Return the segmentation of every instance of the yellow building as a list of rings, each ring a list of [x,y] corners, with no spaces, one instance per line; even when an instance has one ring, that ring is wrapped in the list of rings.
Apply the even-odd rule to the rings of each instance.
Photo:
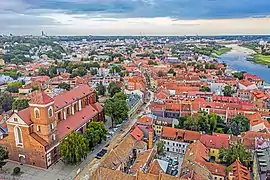
[[[210,158],[214,159],[216,162],[220,162],[219,155],[220,149],[224,148],[228,148],[229,146],[229,136],[226,134],[213,133],[213,135],[208,135],[206,134],[201,136],[200,140],[209,150],[209,154]]]
[[[219,155],[219,149],[210,148],[209,152],[209,156],[213,158],[216,162],[220,162]]]

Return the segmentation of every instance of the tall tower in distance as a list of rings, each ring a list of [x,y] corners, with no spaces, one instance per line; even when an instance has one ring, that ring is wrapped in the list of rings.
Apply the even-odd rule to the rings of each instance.
[[[47,35],[43,32],[45,31],[42,31],[41,34],[42,38],[43,37]]]

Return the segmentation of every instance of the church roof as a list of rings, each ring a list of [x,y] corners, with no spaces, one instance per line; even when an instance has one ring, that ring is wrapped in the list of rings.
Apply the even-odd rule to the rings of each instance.
[[[31,100],[30,100],[29,104],[37,104],[42,105],[47,104],[54,101],[53,98],[52,98],[42,91],[40,90],[36,90],[38,91],[34,91],[30,96]]]

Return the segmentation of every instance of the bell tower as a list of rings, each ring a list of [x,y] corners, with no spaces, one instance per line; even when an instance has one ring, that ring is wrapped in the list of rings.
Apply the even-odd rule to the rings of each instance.
[[[54,100],[46,94],[41,90],[36,90],[38,91],[34,91],[31,95],[31,99],[29,103],[29,107],[31,120],[33,123],[32,132],[36,133],[37,134],[45,140],[46,142],[50,144],[56,141],[56,137],[57,123],[55,118],[54,105]]]

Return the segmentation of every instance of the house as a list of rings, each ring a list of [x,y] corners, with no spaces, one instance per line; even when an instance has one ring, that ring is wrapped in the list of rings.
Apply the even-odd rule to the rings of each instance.
[[[179,122],[177,119],[171,118],[162,117],[158,117],[155,119],[154,120],[153,128],[155,132],[155,135],[160,136],[162,131],[163,126],[171,127],[173,128],[180,123]]]
[[[231,170],[230,171],[228,174],[228,180],[251,180],[250,172],[249,172],[248,168],[243,165],[239,160],[237,160],[229,166]]]
[[[245,79],[241,80],[238,82],[238,88],[242,90],[251,90],[258,89],[258,88],[255,83],[251,82],[247,80],[243,80]]]
[[[209,149],[209,154],[210,158],[213,158],[216,162],[220,162],[219,155],[219,150],[222,148],[228,148],[229,146],[229,135],[225,134],[214,133],[213,135],[209,135],[205,134],[206,135],[201,135],[200,141]]]
[[[259,87],[263,86],[264,82],[265,81],[256,75],[252,74],[244,73],[243,76],[244,79],[254,83],[257,84],[255,85]]]
[[[188,149],[189,144],[195,141],[200,139],[200,133],[198,132],[186,130],[178,129],[170,127],[163,127],[161,137],[161,141],[165,142],[164,143],[165,150],[169,152],[173,152],[181,154],[185,154],[187,147]]]
[[[95,90],[86,85],[82,85],[52,98],[40,90],[34,91],[30,96],[29,107],[18,112],[15,111],[6,122],[8,131],[8,136],[2,139],[3,140],[2,144],[6,147],[9,153],[9,159],[24,164],[40,167],[46,169],[59,160],[59,145],[61,141],[71,133],[75,131],[80,132],[85,132],[87,125],[90,121],[104,121],[104,116],[103,107],[96,101]]]
[[[137,153],[137,157],[135,161],[132,165],[129,171],[129,174],[133,174],[134,176],[136,174],[138,170],[142,170],[144,171],[148,170],[148,168],[153,159],[157,152],[153,149],[148,149],[150,150],[147,150],[138,154]]]
[[[154,121],[153,118],[145,115],[143,116],[142,117],[138,119],[136,123],[139,125],[149,126],[152,127]]]
[[[255,107],[262,109],[268,109],[270,106],[270,95],[269,95],[264,92],[260,90],[259,90],[255,89],[257,90],[252,90],[251,93],[251,101],[252,99],[254,106],[255,104]]]
[[[193,179],[202,179],[225,180],[226,176],[225,166],[218,164],[209,162],[209,150],[199,141],[195,141],[197,142],[192,143],[187,149],[184,157],[181,169],[181,177],[186,177],[187,175],[191,176],[192,174],[196,176],[197,177]]]

